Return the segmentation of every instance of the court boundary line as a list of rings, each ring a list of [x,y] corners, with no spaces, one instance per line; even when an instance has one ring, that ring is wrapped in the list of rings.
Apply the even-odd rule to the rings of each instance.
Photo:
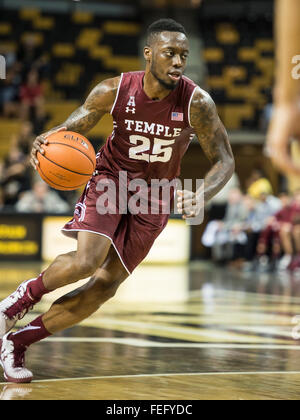
[[[190,349],[188,348],[209,349],[225,349],[270,350],[293,350],[300,351],[300,344],[265,344],[263,343],[259,344],[251,343],[247,344],[241,343],[236,343],[228,344],[224,343],[220,344],[216,343],[200,343],[196,342],[192,343],[183,343],[177,342],[173,343],[169,342],[158,342],[147,340],[143,340],[132,338],[124,338],[120,337],[116,338],[88,337],[50,337],[43,340],[49,342],[80,343],[87,342],[85,343],[113,344],[126,345],[136,347],[167,348],[183,348]]]
[[[249,375],[253,376],[258,375],[300,375],[300,371],[269,371],[263,372],[202,372],[172,373],[144,374],[130,375],[110,375],[106,376],[84,377],[67,378],[47,379],[35,380],[30,383],[32,384],[37,383],[59,382],[82,381],[90,380],[111,379],[122,379],[137,378],[166,377],[189,376],[230,376]],[[7,385],[9,382],[1,382],[0,385]]]
[[[283,305],[292,303],[299,304],[300,304],[300,297],[294,296],[285,296],[276,294],[272,294],[253,292],[245,292],[236,290],[226,290],[226,295],[232,296],[232,298],[237,297],[235,296],[248,297],[261,297],[261,300],[265,299],[272,303],[272,302],[276,302],[278,300],[282,300],[281,304]],[[193,298],[194,297],[202,297],[202,289],[195,289],[197,290],[192,290],[188,292],[189,297]],[[222,290],[220,289],[216,289],[216,292],[220,292]],[[258,303],[262,303],[259,301],[258,299]]]

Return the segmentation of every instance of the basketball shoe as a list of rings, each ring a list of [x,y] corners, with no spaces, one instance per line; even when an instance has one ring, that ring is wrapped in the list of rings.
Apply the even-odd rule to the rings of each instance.
[[[300,256],[299,254],[293,258],[290,265],[289,266],[289,270],[292,272],[299,271],[300,265]]]
[[[4,371],[4,375],[5,379],[9,382],[18,383],[30,383],[33,378],[32,372],[25,368],[25,356],[26,346],[21,346],[17,347],[12,340],[7,339],[8,334],[3,337],[0,341],[0,363]]]
[[[1,338],[14,327],[18,320],[20,320],[32,309],[34,305],[41,300],[33,298],[30,292],[29,286],[30,282],[37,280],[35,279],[30,279],[19,286],[17,290],[1,302],[0,303],[0,338]]]

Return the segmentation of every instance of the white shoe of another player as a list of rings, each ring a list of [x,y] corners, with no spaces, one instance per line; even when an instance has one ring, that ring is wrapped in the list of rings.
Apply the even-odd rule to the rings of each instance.
[[[17,290],[1,302],[0,303],[0,338],[1,338],[14,327],[18,320],[22,319],[34,305],[37,301],[33,299],[30,295],[28,288],[28,284],[32,281],[37,279],[30,279],[19,286]]]
[[[25,350],[16,349],[14,344],[12,340],[7,339],[7,335],[5,335],[1,341],[0,339],[0,363],[3,368],[4,372],[4,377],[8,382],[17,383],[29,383],[33,380],[33,375],[25,366]]]

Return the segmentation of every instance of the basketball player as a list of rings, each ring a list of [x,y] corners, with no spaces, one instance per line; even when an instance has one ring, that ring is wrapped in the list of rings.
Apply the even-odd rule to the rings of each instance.
[[[274,92],[274,111],[268,134],[268,148],[272,159],[274,163],[283,174],[288,175],[300,175],[300,167],[294,163],[289,153],[288,148],[290,141],[292,137],[300,139],[300,22],[300,4],[299,0],[277,0],[275,9],[276,17],[277,65],[277,69],[276,82]]]
[[[47,143],[47,134],[60,130],[70,130],[85,134],[98,123],[104,114],[111,113],[114,119],[114,131],[98,154],[97,170],[91,179],[77,205],[73,219],[63,229],[64,233],[77,239],[77,251],[60,256],[37,278],[26,281],[12,294],[0,303],[1,362],[6,380],[14,382],[31,382],[33,375],[25,366],[24,357],[26,349],[32,344],[78,323],[88,317],[115,294],[120,285],[146,256],[155,240],[167,224],[169,214],[97,214],[96,202],[103,192],[97,190],[97,184],[104,178],[118,183],[118,173],[126,170],[129,179],[142,178],[150,184],[152,178],[172,180],[178,176],[181,160],[190,142],[192,134],[196,134],[202,147],[212,166],[205,178],[204,201],[208,201],[223,188],[234,172],[234,159],[226,132],[217,114],[215,105],[209,95],[183,75],[189,54],[189,44],[185,29],[173,20],[163,19],[152,24],[148,30],[147,45],[144,50],[146,65],[145,71],[127,73],[115,78],[101,82],[90,94],[83,105],[72,114],[62,125],[39,137],[34,141],[32,153],[32,164],[36,168],[38,164],[37,153],[44,153],[42,145]],[[49,311],[15,333],[9,333],[15,324],[48,292],[88,277],[91,278],[84,286],[57,300]],[[179,191],[178,210],[184,212],[183,218],[194,218],[199,212],[197,192]]]

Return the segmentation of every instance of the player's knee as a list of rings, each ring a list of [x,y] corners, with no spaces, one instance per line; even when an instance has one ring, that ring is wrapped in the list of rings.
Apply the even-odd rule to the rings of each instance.
[[[82,278],[84,277],[88,277],[94,274],[98,267],[98,263],[93,258],[85,257],[80,257],[77,262],[76,264],[77,266],[76,268],[77,270],[80,274]]]
[[[293,229],[293,233],[295,236],[299,236],[300,234],[300,225],[296,225],[296,227],[295,225]]]
[[[96,291],[96,296],[100,303],[109,299],[110,299],[115,296],[116,293],[123,280],[120,278],[107,278],[105,279],[100,277],[95,279]]]

